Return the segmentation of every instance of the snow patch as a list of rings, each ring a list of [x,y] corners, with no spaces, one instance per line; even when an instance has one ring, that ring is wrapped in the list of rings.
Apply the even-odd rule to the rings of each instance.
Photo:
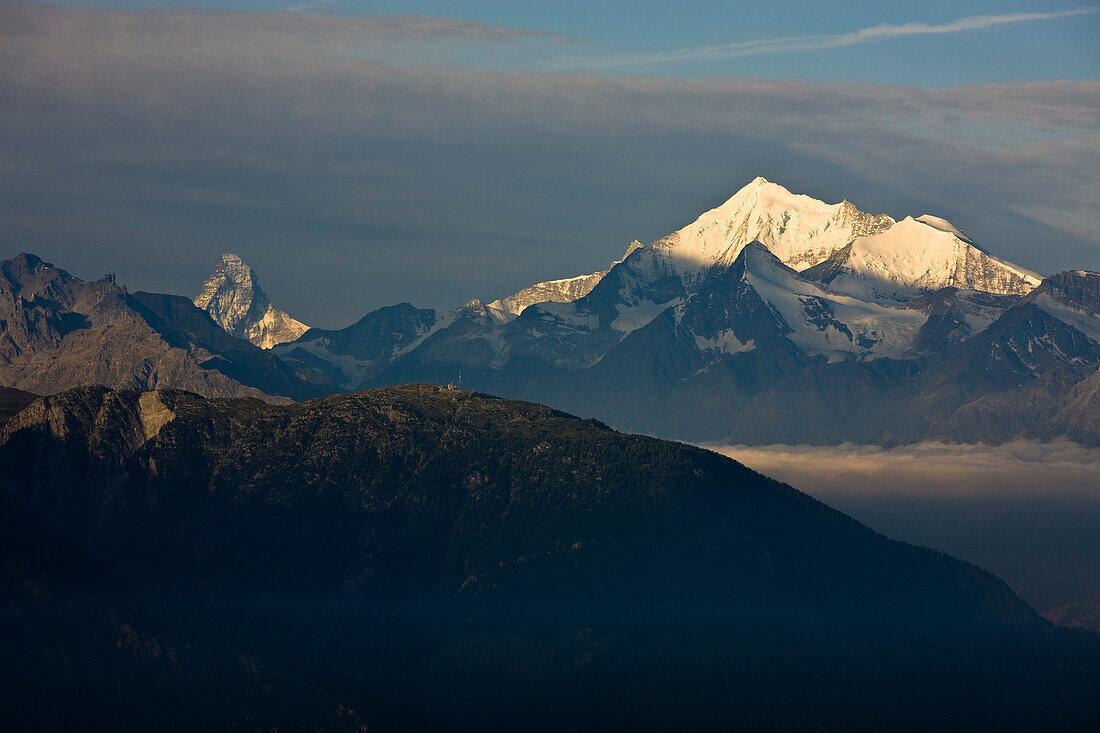
[[[617,305],[618,316],[611,322],[611,328],[621,332],[625,335],[647,325],[662,312],[670,307],[674,307],[680,304],[681,298],[669,302],[657,303],[647,300],[642,300],[632,305]]]
[[[1092,313],[1072,307],[1051,297],[1048,293],[1041,292],[1034,298],[1034,304],[1044,312],[1078,330],[1094,341],[1100,343],[1100,314]]]
[[[696,346],[700,351],[708,351],[724,353],[729,355],[750,352],[756,349],[753,338],[743,343],[736,337],[732,329],[726,329],[715,333],[711,338],[705,338],[697,335],[694,337]]]
[[[915,220],[944,232],[949,233],[968,243],[973,242],[964,233],[947,220],[930,214],[926,214],[914,218]]]
[[[745,279],[764,300],[778,313],[792,330],[788,338],[807,353],[826,356],[832,362],[855,356],[868,359],[901,356],[908,353],[927,317],[922,312],[865,301],[852,297],[832,293],[800,278],[764,251],[751,250],[746,259]]]

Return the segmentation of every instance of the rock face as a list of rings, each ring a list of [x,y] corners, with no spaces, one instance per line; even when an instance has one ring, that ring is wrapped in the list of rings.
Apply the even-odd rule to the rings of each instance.
[[[510,296],[492,302],[488,306],[513,315],[519,315],[529,305],[547,302],[571,302],[587,295],[610,270],[628,257],[633,251],[642,247],[641,243],[635,240],[628,248],[622,258],[612,263],[608,269],[586,275],[537,283]]]
[[[249,396],[264,399],[303,399],[332,391],[316,373],[300,368],[295,371],[272,355],[224,332],[204,313],[183,297],[126,291],[109,277],[93,282],[84,281],[32,255],[24,254],[0,263],[0,384],[39,394],[48,394],[81,385],[98,384],[122,388],[149,389],[164,388],[183,389],[209,396]]]
[[[511,729],[536,719],[549,730],[585,727],[699,728],[839,726],[857,719],[874,728],[1049,725],[1069,728],[1097,713],[1100,654],[1096,641],[1048,626],[998,579],[965,562],[887,539],[809,497],[706,450],[613,431],[547,408],[427,385],[413,384],[277,407],[251,400],[205,400],[192,395],[85,388],[36,400],[0,430],[0,489],[37,531],[3,538],[20,571],[51,566],[38,555],[63,550],[111,572],[95,598],[133,628],[114,649],[164,649],[168,641],[203,633],[216,643],[172,643],[185,656],[210,648],[240,650],[239,676],[279,659],[275,689],[335,691],[374,728]],[[102,689],[95,665],[71,650],[66,664],[50,667],[50,643],[74,624],[71,611],[39,625],[41,602],[6,595],[0,632],[28,652],[15,680],[35,697],[65,684],[86,725],[94,694],[106,694],[110,711],[130,698],[126,688]],[[197,715],[239,715],[252,691],[246,682],[196,697],[194,711],[178,701],[195,680],[149,663],[143,710],[168,697],[176,727],[191,728]],[[326,711],[306,705],[291,728],[317,728]],[[0,695],[3,714],[24,719],[28,700]]]
[[[278,344],[295,340],[308,330],[307,326],[274,307],[260,286],[255,273],[238,255],[228,253],[222,255],[215,267],[214,273],[204,284],[202,293],[194,299],[194,304],[205,311],[230,334],[247,340],[261,348],[268,349]]]

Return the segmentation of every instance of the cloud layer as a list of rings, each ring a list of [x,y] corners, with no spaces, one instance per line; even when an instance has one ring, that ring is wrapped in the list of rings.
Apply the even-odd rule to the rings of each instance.
[[[927,443],[886,449],[876,446],[723,446],[710,448],[815,496],[881,497],[886,496],[933,498],[1079,497],[1100,501],[1100,451],[1066,441],[1043,443],[1032,441],[1017,441],[998,446]]]
[[[562,40],[519,30],[419,18],[355,19],[283,14],[94,10],[0,4],[0,257],[29,249],[85,277],[113,270],[131,287],[191,293],[222,251],[237,251],[255,267],[276,304],[313,325],[343,326],[375,307],[403,300],[445,308],[475,297],[491,300],[535,281],[596,270],[620,254],[632,237],[648,241],[681,226],[759,174],[830,202],[846,197],[865,210],[900,216],[933,212],[951,220],[991,251],[1037,271],[1100,266],[1100,82],[1067,82],[991,85],[934,90],[860,84],[733,78],[706,81],[463,70],[439,67],[440,50],[463,45],[531,50]]]
[[[952,34],[975,31],[1007,24],[1057,19],[1096,13],[1100,10],[1097,6],[1051,12],[1021,13],[970,16],[943,23],[934,24],[919,22],[896,24],[882,24],[839,34],[821,34],[752,40],[728,44],[705,46],[606,59],[602,63],[607,66],[623,66],[659,63],[676,63],[704,59],[744,57],[778,53],[798,53],[838,48],[911,36]]]

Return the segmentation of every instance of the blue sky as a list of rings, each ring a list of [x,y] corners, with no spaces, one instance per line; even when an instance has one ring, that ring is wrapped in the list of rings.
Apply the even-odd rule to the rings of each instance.
[[[467,0],[463,2],[344,0],[149,2],[81,0],[61,4],[127,8],[197,8],[377,16],[410,15],[450,18],[543,31],[577,39],[513,57],[488,55],[473,47],[449,56],[448,62],[476,67],[541,69],[699,78],[724,75],[842,79],[929,86],[998,82],[1096,78],[1100,64],[1100,5],[1053,0],[1034,2],[853,1],[842,3],[804,2],[737,2],[710,0],[687,2],[601,2],[577,0],[506,2]],[[854,41],[829,49],[829,40],[885,25],[894,27],[877,40]],[[799,39],[772,50],[727,47],[776,39]],[[927,28],[906,29],[916,23]]]
[[[343,326],[376,307],[404,300],[431,307],[451,307],[471,297],[494,299],[536,281],[603,269],[634,237],[647,242],[682,226],[759,175],[830,202],[846,198],[873,213],[944,215],[990,251],[1041,273],[1100,264],[1100,6],[1048,2],[728,3],[474,2],[217,3],[0,3],[0,259],[28,249],[85,278],[113,271],[132,288],[192,294],[222,251],[236,251],[254,266],[276,303],[312,325]]]

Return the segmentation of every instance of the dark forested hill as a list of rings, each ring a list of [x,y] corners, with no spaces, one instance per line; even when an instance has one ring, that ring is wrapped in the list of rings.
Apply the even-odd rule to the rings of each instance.
[[[85,644],[60,663],[57,650],[80,614],[57,614],[57,626],[31,621],[39,596],[13,594],[5,605],[5,644],[29,661],[7,677],[34,679],[38,705],[54,691],[76,712],[97,711],[118,726],[128,719],[103,713],[105,695],[124,711],[137,704],[140,725],[338,728],[364,724],[373,729],[520,727],[542,729],[621,727],[1023,727],[1029,724],[1085,725],[1099,712],[1092,694],[1100,680],[1100,649],[1090,634],[1052,628],[991,574],[945,555],[889,540],[807,496],[704,449],[616,432],[544,407],[416,384],[278,406],[247,399],[205,399],[186,393],[79,389],[35,401],[0,429],[0,480],[16,527],[41,527],[6,539],[18,588],[52,588],[96,619],[108,652],[145,637],[119,629],[140,629],[187,660],[149,677]],[[4,696],[4,717],[32,721],[27,695]],[[97,571],[53,574],[59,547]],[[104,669],[119,682],[103,685]]]

